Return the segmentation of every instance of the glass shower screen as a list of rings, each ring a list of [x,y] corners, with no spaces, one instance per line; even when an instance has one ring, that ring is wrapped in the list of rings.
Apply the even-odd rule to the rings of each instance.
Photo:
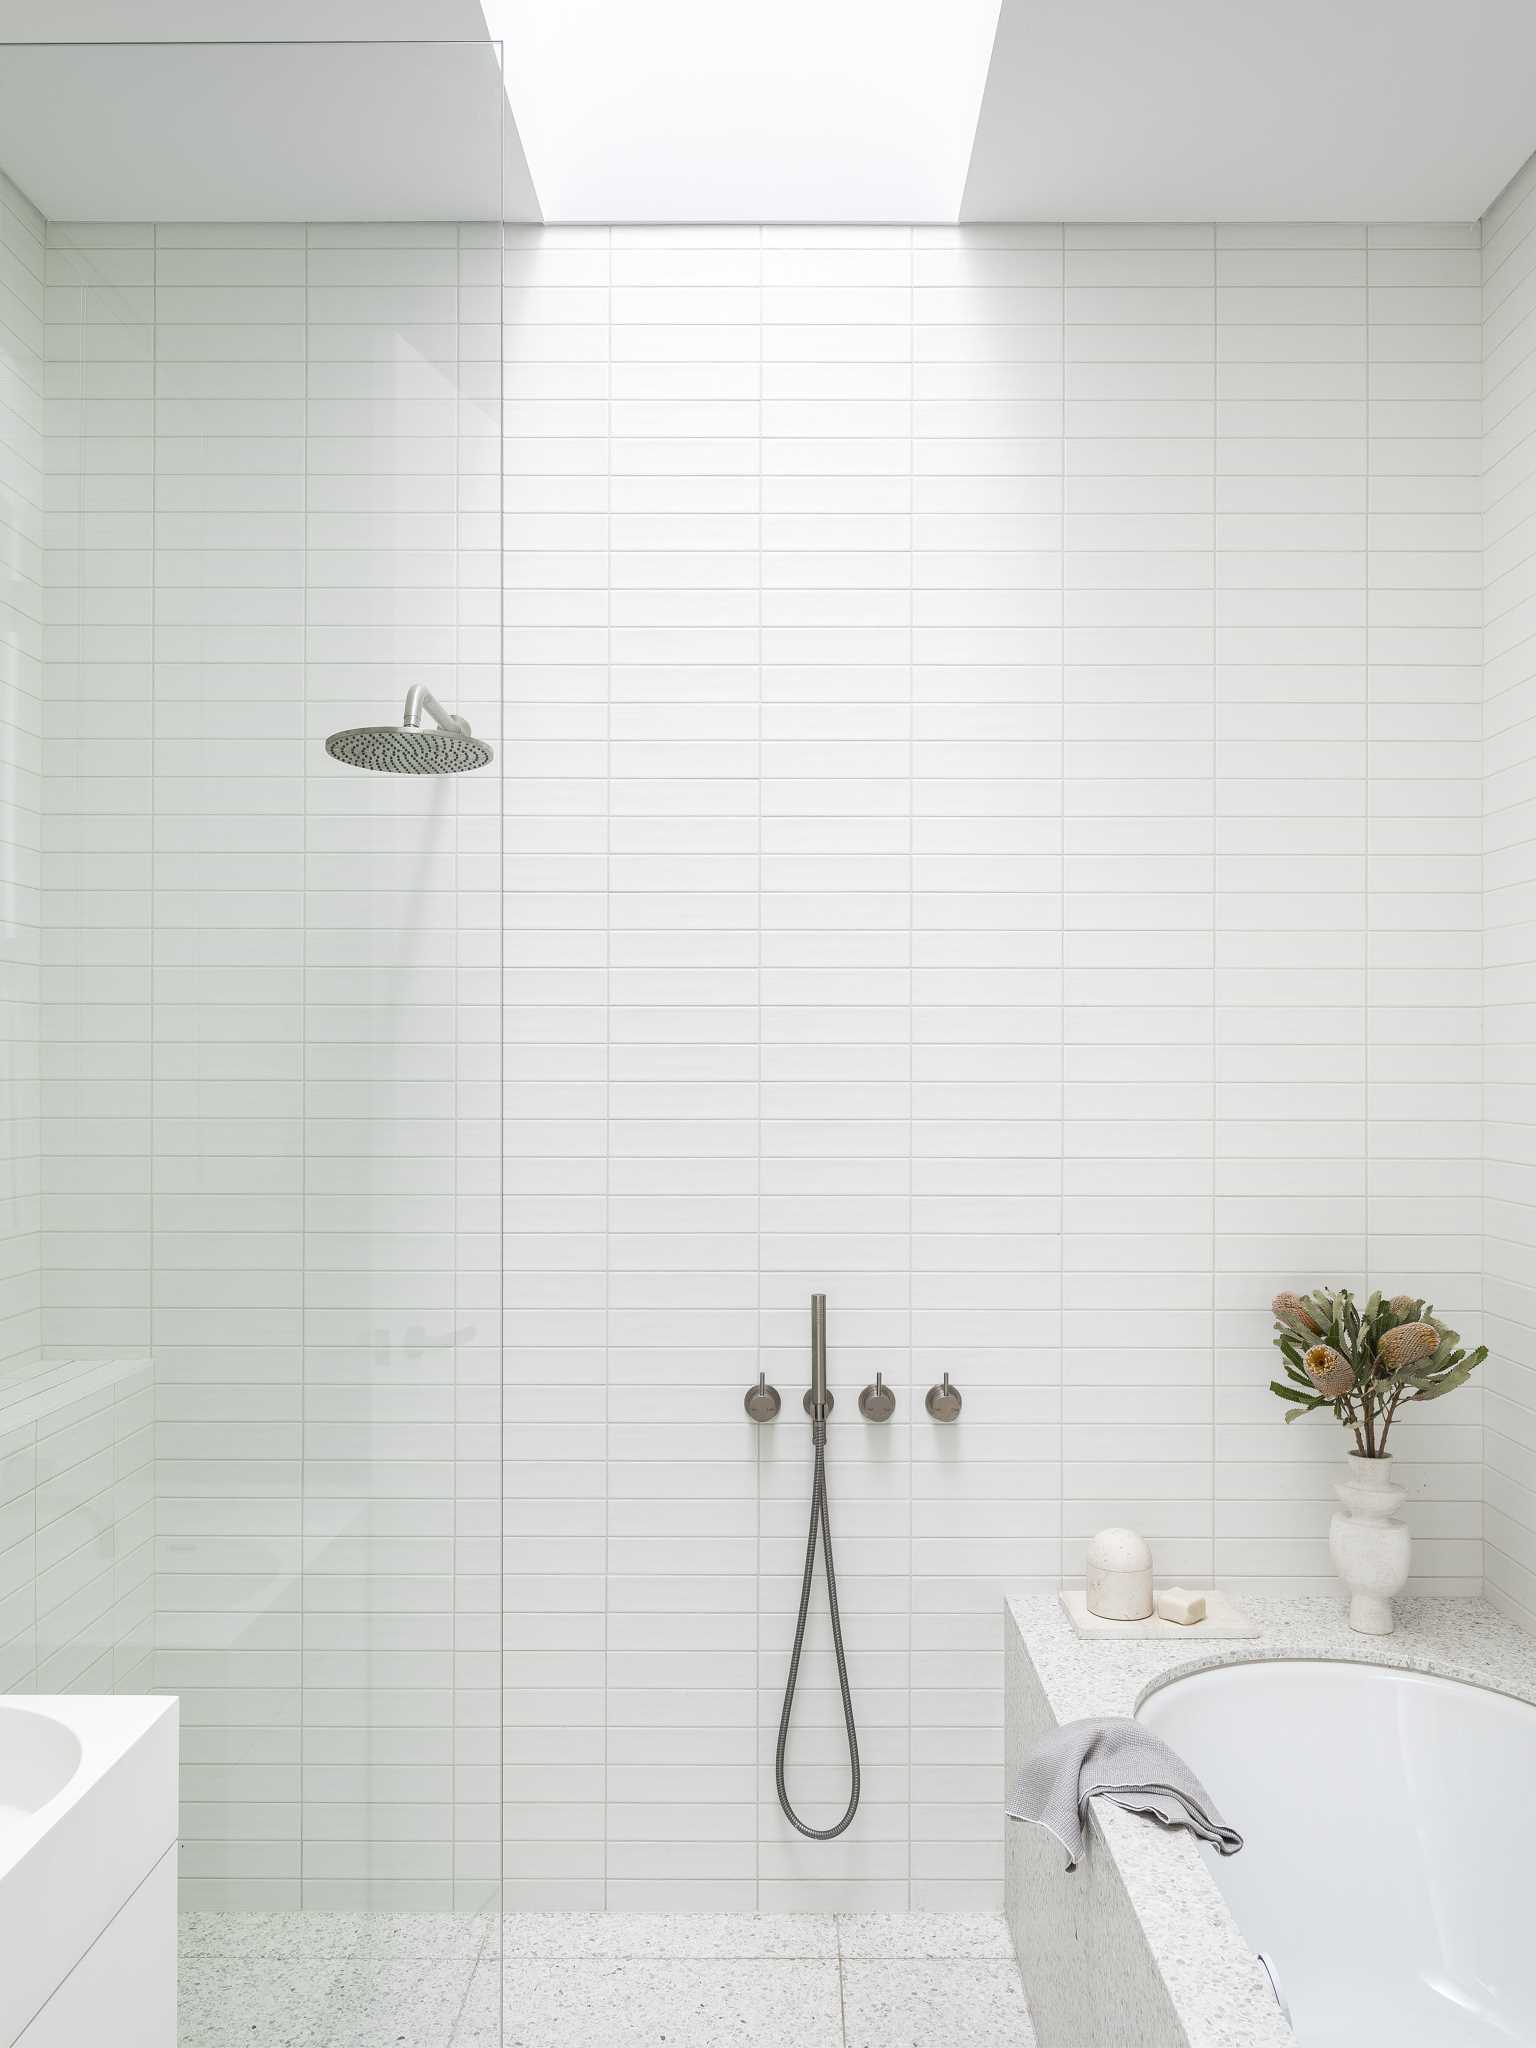
[[[473,2010],[482,2042],[499,2026],[492,1931],[500,1902],[501,460],[504,88],[491,43],[15,44],[0,51],[0,165],[7,232],[8,368],[31,428],[2,483],[38,542],[41,1154],[44,1347],[62,1356],[153,1355],[155,1379],[153,1684],[182,1701],[183,2034],[214,2042],[217,2011],[286,1988],[297,2039],[344,1995],[418,2048],[437,2048]],[[328,733],[389,723],[417,687],[468,723],[495,755],[474,774],[365,774],[326,754]]]

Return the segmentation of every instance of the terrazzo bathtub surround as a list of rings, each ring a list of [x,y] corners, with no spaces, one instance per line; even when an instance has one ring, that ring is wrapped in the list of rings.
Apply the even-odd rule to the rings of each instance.
[[[1253,1951],[1239,1931],[1195,1843],[1103,1802],[1091,1806],[1088,1851],[1078,1872],[1064,1875],[1055,1846],[1033,1829],[1010,1828],[1005,1848],[1007,1915],[1040,2048],[1110,2048],[1133,2039],[1140,2048],[1279,2048],[1294,2041]],[[1399,1604],[1397,1633],[1386,1639],[1354,1634],[1339,1600],[1308,1597],[1250,1601],[1261,1635],[1256,1641],[1083,1640],[1052,1596],[1031,1596],[1006,1603],[1007,1761],[1013,1771],[1027,1744],[1054,1725],[1091,1715],[1131,1715],[1150,1689],[1191,1672],[1244,1662],[1309,1658],[1366,1662],[1480,1685],[1536,1704],[1536,1641],[1481,1600],[1412,1599]]]

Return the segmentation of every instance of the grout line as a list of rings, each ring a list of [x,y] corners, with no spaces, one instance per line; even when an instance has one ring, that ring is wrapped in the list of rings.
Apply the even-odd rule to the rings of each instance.
[[[611,1631],[611,1480],[612,1192],[612,1132],[613,1006],[612,1002],[613,820],[612,749],[613,711],[613,585],[612,578],[613,466],[613,227],[603,229],[606,336],[604,379],[605,484],[604,539],[606,586],[604,605],[604,668],[605,684],[603,738],[604,783],[604,1100],[605,1144],[603,1166],[604,1313],[603,1318],[603,1603],[602,1670],[603,1674],[601,1883],[605,1910],[608,1906],[610,1683],[609,1654]]]
[[[309,501],[310,304],[309,291],[311,226],[306,222],[303,235],[303,334],[302,375],[304,408],[301,495],[303,562],[300,728],[302,887],[300,906],[298,981],[299,1009],[299,1255],[297,1349],[299,1372],[298,1514],[299,1572],[298,1601],[302,1637],[309,1577],[307,1566],[308,1302],[309,1261],[307,1254],[310,1167],[308,1138],[309,946],[310,774],[306,755],[310,693],[309,632],[310,592]],[[298,1830],[298,1895],[302,1909],[305,1889],[307,1726],[303,1665],[301,1661],[298,1682],[299,1739]],[[372,1748],[371,1729],[365,1740],[369,1752]]]
[[[1066,1291],[1067,1268],[1065,1219],[1066,1139],[1067,822],[1066,785],[1068,703],[1067,684],[1066,569],[1067,441],[1067,226],[1059,227],[1059,313],[1057,343],[1059,377],[1057,590],[1058,728],[1059,772],[1057,778],[1058,836],[1057,1135],[1057,1349],[1055,1435],[1056,1511],[1054,1532],[1058,1590],[1065,1586],[1068,1573],[1065,1528],[1064,1448]]]
[[[495,724],[498,754],[496,787],[497,914],[495,951],[497,1039],[497,1160],[494,1222],[497,1259],[494,1342],[497,1379],[496,1634],[495,1869],[492,1894],[497,1945],[498,2034],[502,2026],[501,2009],[505,1969],[501,1917],[505,1907],[506,1853],[506,1696],[507,1647],[506,1550],[508,1535],[506,1468],[507,1388],[505,1347],[507,1302],[505,1243],[507,1195],[506,919],[505,915],[507,746],[505,517],[506,467],[503,438],[506,414],[506,227],[498,204],[495,231],[497,284],[495,449],[497,486],[494,549],[497,596],[497,643],[492,675],[497,697]],[[500,117],[502,162],[509,114],[504,90]],[[498,66],[505,75],[505,50],[498,44]]]
[[[158,1158],[157,955],[158,906],[156,880],[159,775],[155,772],[159,733],[158,716],[158,499],[159,465],[158,403],[159,336],[158,274],[159,226],[151,230],[150,345],[151,404],[150,411],[149,613],[150,619],[149,700],[150,765],[148,803],[149,826],[147,1024],[149,1154],[146,1177],[149,1204],[148,1231],[148,1351],[153,1362],[156,1346],[156,1281],[158,1270]],[[158,1417],[158,1374],[151,1363],[152,1413]],[[158,1663],[158,1591],[155,1602],[154,1638]],[[154,1525],[158,1531],[158,1483],[150,1489],[155,1500]],[[85,369],[84,315],[82,311],[81,357]],[[154,1448],[158,1455],[158,1428]]]
[[[448,1059],[452,1104],[453,1288],[449,1332],[451,1350],[454,1475],[450,1541],[456,1589],[460,1579],[459,1476],[458,1461],[462,1382],[460,1305],[463,1297],[463,1162],[461,1148],[462,1097],[463,969],[461,940],[463,875],[462,838],[463,793],[456,781],[450,786],[455,913],[449,937],[452,979],[453,1036]],[[453,508],[455,579],[452,629],[453,704],[456,710],[463,698],[462,627],[463,594],[462,486],[464,415],[462,346],[463,322],[457,316],[461,302],[464,240],[462,226],[454,229],[455,262]],[[461,1873],[459,1728],[456,1724],[462,1642],[457,1598],[450,1626],[453,1654],[454,1725],[449,1742],[449,1782],[451,1789],[449,1897],[456,1908],[460,1895]]]
[[[756,519],[756,734],[755,765],[756,789],[756,922],[755,945],[756,1044],[754,1103],[755,1131],[755,1302],[754,1358],[761,1370],[763,1348],[762,1219],[763,1153],[763,825],[763,611],[764,605],[763,548],[764,491],[762,413],[764,398],[763,308],[765,257],[764,229],[757,228],[758,321],[757,326],[757,395],[758,407]],[[752,1701],[752,1803],[754,1907],[762,1911],[762,1747],[765,1728],[762,1711],[763,1461],[765,1428],[753,1426],[754,1523],[754,1647]]]
[[[915,1354],[914,1188],[916,1173],[915,1124],[915,999],[917,814],[918,794],[916,725],[917,707],[915,648],[916,572],[915,523],[916,383],[916,232],[909,227],[907,242],[908,309],[907,498],[907,990],[906,1020],[907,1030],[906,1118],[908,1155],[905,1224],[907,1262],[906,1369],[906,1630],[906,1898],[909,1909],[913,1900],[913,1692],[916,1620],[915,1575],[914,1435],[916,1420],[913,1361]]]
[[[1373,970],[1373,914],[1372,883],[1374,694],[1372,652],[1372,531],[1374,451],[1372,404],[1373,323],[1371,313],[1371,236],[1367,225],[1364,255],[1366,290],[1364,346],[1365,459],[1364,498],[1364,548],[1361,561],[1364,605],[1364,721],[1363,782],[1364,838],[1362,868],[1363,976],[1361,994],[1363,1046],[1363,1148],[1364,1187],[1362,1299],[1367,1299],[1374,1284],[1372,1243],[1373,1179],[1372,1014]]]
[[[449,1151],[454,1222],[448,1335],[453,1441],[453,1509],[450,1521],[450,1555],[458,1583],[459,1424],[461,1381],[459,1312],[462,1284],[462,1236],[460,1120],[462,1092],[461,1033],[462,958],[459,908],[462,901],[462,870],[460,836],[461,792],[455,783],[444,792],[450,808],[444,822],[444,838],[451,851],[455,912],[447,937],[453,1024],[446,1062],[452,1123]],[[462,573],[461,446],[464,426],[461,371],[462,322],[457,318],[462,271],[462,228],[454,227],[454,421],[452,463],[455,577],[450,635],[454,709],[459,707],[462,695],[460,577]],[[448,1827],[450,1907],[458,1903],[460,1862],[458,1729],[454,1725],[448,1744],[448,1778],[452,1808]],[[457,1599],[448,1629],[453,1651],[453,1721],[457,1722],[458,1671],[462,1646]]]
[[[1487,1194],[1489,1158],[1487,988],[1489,916],[1488,861],[1488,740],[1487,647],[1489,594],[1486,490],[1487,412],[1488,408],[1486,328],[1480,325],[1478,518],[1481,562],[1479,621],[1479,710],[1478,719],[1480,796],[1478,834],[1479,919],[1478,948],[1478,1083],[1479,1135],[1478,1158],[1479,1269],[1477,1337],[1486,1342],[1490,1266]],[[1489,1597],[1488,1566],[1490,1553],[1489,1450],[1490,1427],[1486,1398],[1479,1407],[1479,1537],[1481,1549],[1479,1578],[1484,1598]],[[1479,310],[1486,320],[1487,276],[1486,217],[1478,223]]]
[[[1210,1376],[1208,1461],[1210,1526],[1207,1541],[1209,1584],[1219,1584],[1218,1418],[1220,1299],[1219,1230],[1220,1178],[1220,1041],[1218,1007],[1220,985],[1220,904],[1221,840],[1218,795],[1220,784],[1220,655],[1219,440],[1221,380],[1220,355],[1220,235],[1218,225],[1211,223],[1211,419],[1210,582],[1211,840],[1210,863],[1211,912],[1209,1015],[1210,1051],[1209,1202]]]

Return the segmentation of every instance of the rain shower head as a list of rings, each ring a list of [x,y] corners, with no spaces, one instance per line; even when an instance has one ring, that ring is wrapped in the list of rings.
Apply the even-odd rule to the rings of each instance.
[[[325,745],[330,756],[348,765],[377,772],[404,774],[455,774],[482,768],[494,758],[491,745],[473,736],[467,721],[445,711],[424,685],[414,685],[407,696],[401,725],[352,728],[328,736]],[[423,711],[435,721],[435,730],[422,725]]]

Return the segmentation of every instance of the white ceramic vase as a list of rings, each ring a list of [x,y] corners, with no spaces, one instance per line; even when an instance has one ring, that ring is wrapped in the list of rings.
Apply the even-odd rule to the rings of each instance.
[[[1332,1515],[1329,1540],[1330,1559],[1350,1594],[1349,1623],[1354,1631],[1375,1635],[1391,1634],[1394,1624],[1392,1601],[1406,1583],[1410,1568],[1411,1538],[1408,1529],[1396,1516],[1407,1494],[1391,1482],[1391,1455],[1371,1459],[1352,1452],[1347,1459],[1346,1476],[1334,1485],[1342,1507]]]

